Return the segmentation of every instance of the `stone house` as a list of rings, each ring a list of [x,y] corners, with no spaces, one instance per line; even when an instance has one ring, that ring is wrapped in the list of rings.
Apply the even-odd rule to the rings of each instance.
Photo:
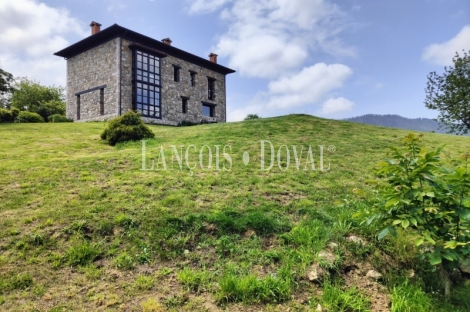
[[[172,41],[168,38],[159,41],[115,24],[101,31],[99,23],[92,22],[90,36],[54,54],[67,59],[67,101],[66,116],[77,121],[94,121],[111,119],[133,109],[141,113],[143,121],[150,123],[176,125],[180,122],[226,122],[226,75],[236,71],[217,64],[217,55],[212,53],[205,59],[172,46]]]

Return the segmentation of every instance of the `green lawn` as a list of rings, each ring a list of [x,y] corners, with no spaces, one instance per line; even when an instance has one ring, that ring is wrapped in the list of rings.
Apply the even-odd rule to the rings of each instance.
[[[411,311],[465,311],[470,310],[470,289],[464,281],[456,285],[451,302],[443,303],[437,277],[423,261],[419,260],[406,232],[401,232],[396,239],[375,240],[378,227],[364,227],[352,215],[358,208],[374,203],[374,192],[367,182],[374,179],[374,165],[385,156],[387,147],[399,145],[407,131],[318,118],[303,114],[243,122],[182,127],[150,126],[157,138],[146,142],[146,170],[142,170],[142,142],[133,142],[112,147],[99,139],[105,123],[21,124],[0,124],[0,310],[25,311],[103,311],[258,310],[280,311],[316,309],[318,304],[330,311],[370,311],[392,302],[392,310]],[[428,133],[423,138],[429,148],[445,145],[444,158],[449,161],[470,150],[470,138]],[[261,170],[260,140],[271,141],[275,152],[273,167],[269,170]],[[309,282],[308,275],[313,264],[319,264],[328,277],[320,283]],[[379,271],[383,278],[373,283],[364,276],[370,268]],[[320,251],[327,251],[335,256],[334,261],[324,261]],[[320,171],[320,146],[322,146],[324,167],[330,166],[330,171]],[[366,245],[350,242],[351,234],[365,240]],[[171,146],[175,146],[182,158],[181,169]],[[405,281],[411,269],[417,274],[412,280]],[[271,154],[266,150],[265,159],[268,168]],[[290,163],[287,169],[286,148],[290,152]],[[298,170],[293,145],[297,147]],[[213,154],[209,169],[209,148]],[[167,167],[164,171],[161,150]],[[153,159],[156,167],[150,171]],[[188,162],[183,158],[188,151]],[[308,159],[309,146],[312,158]]]

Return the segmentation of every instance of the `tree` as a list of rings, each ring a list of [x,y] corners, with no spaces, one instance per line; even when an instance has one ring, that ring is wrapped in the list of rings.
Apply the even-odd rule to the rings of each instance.
[[[14,80],[13,75],[10,73],[5,71],[0,68],[0,107],[5,107],[3,108],[9,109],[10,99],[11,94],[14,90],[13,84]]]
[[[438,121],[448,128],[450,133],[465,134],[470,130],[470,55],[464,51],[461,57],[457,52],[453,59],[454,66],[445,67],[443,75],[439,75],[435,72],[431,72],[428,76],[428,80],[426,90],[425,106],[430,109],[439,111]]]
[[[42,116],[44,120],[48,120],[48,116],[56,114],[65,115],[65,106],[63,88],[51,86],[49,87],[43,86],[36,82],[30,81],[26,79],[22,79],[15,86],[15,91],[12,96],[11,103],[12,107],[36,113]]]
[[[248,114],[245,118],[244,120],[246,121],[249,120],[259,119],[260,117],[256,114]]]
[[[410,133],[403,141],[405,149],[391,148],[391,157],[382,161],[378,165],[378,176],[387,182],[378,186],[379,202],[376,206],[364,208],[357,216],[367,216],[367,224],[378,222],[384,227],[377,237],[381,239],[388,234],[396,235],[398,226],[404,229],[411,229],[415,244],[420,248],[421,253],[440,273],[444,283],[446,298],[450,296],[450,287],[449,272],[468,258],[470,254],[470,177],[468,166],[469,154],[463,155],[463,162],[454,162],[454,167],[445,168],[440,158],[442,147],[435,150],[428,151],[420,144],[421,136],[417,137]]]

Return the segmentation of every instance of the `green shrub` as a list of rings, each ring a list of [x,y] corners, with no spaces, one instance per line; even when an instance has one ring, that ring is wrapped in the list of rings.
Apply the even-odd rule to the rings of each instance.
[[[26,111],[20,111],[15,121],[21,123],[44,123],[44,119],[39,114]]]
[[[55,115],[51,115],[48,117],[48,121],[53,123],[64,122],[73,122],[73,120],[59,114],[53,114]]]
[[[1,108],[0,109],[0,122],[11,122],[15,119],[12,116],[11,112],[12,111]]]
[[[109,144],[113,146],[120,142],[133,141],[140,140],[146,138],[152,138],[156,135],[145,125],[138,114],[132,111],[129,111],[121,116],[113,119],[110,121],[108,126],[101,135],[101,139],[107,140]]]

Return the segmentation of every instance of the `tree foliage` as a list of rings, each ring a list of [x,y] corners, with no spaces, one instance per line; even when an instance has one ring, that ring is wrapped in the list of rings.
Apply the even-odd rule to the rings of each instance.
[[[52,86],[43,86],[36,82],[30,81],[26,79],[23,79],[18,82],[13,93],[11,101],[11,106],[18,109],[39,114],[44,120],[48,120],[48,116],[56,114],[65,115],[65,106],[63,88]]]
[[[11,94],[14,90],[13,84],[14,82],[14,78],[12,74],[8,72],[7,72],[0,68],[0,107],[2,107],[8,109],[9,107],[9,102]]]
[[[396,235],[396,227],[413,230],[415,238],[415,243],[420,249],[422,255],[428,259],[430,264],[438,267],[446,273],[470,255],[470,175],[468,171],[468,154],[463,156],[463,161],[454,162],[454,167],[445,168],[440,158],[442,147],[432,151],[427,151],[420,143],[421,138],[409,133],[403,141],[406,149],[391,148],[391,157],[382,161],[378,165],[378,176],[385,179],[386,183],[378,188],[379,203],[376,207],[368,208],[360,213],[367,215],[367,224],[378,222],[384,226],[377,238],[381,239],[388,234]],[[450,290],[446,286],[446,296]]]
[[[248,114],[244,119],[245,121],[250,120],[259,119],[260,117],[256,114]]]
[[[439,75],[435,72],[431,72],[428,76],[428,80],[426,90],[425,106],[430,109],[439,111],[438,121],[447,127],[451,133],[466,134],[470,129],[470,55],[464,51],[461,57],[457,52],[453,59],[454,66],[445,67],[443,75]]]

